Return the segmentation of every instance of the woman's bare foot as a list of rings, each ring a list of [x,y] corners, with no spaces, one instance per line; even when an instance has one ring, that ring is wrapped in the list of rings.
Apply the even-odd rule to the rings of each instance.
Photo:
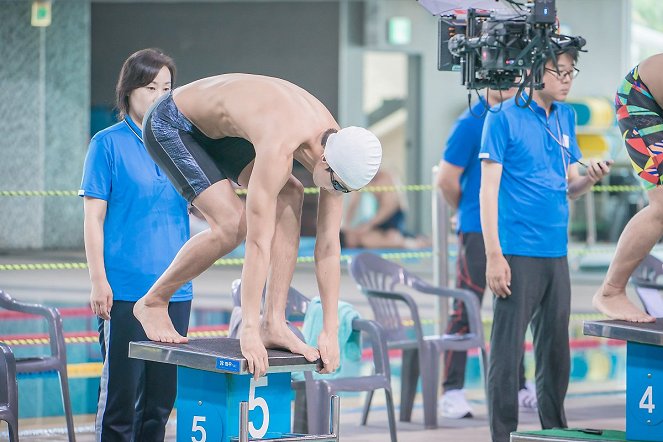
[[[607,284],[603,284],[593,297],[592,302],[593,306],[599,311],[612,319],[622,320],[632,322],[644,323],[647,322],[655,322],[657,319],[647,314],[635,306],[627,297],[624,289],[618,289],[611,287]]]
[[[145,301],[145,296],[136,302],[133,309],[133,314],[141,324],[148,338],[153,341],[168,343],[184,343],[188,342],[188,338],[182,336],[176,331],[168,314],[168,304],[162,305],[147,305]]]
[[[300,354],[304,356],[308,361],[313,362],[317,361],[320,357],[318,350],[308,345],[298,338],[285,322],[278,324],[269,324],[263,323],[261,327],[261,336],[265,348],[277,349],[286,349],[293,353]]]

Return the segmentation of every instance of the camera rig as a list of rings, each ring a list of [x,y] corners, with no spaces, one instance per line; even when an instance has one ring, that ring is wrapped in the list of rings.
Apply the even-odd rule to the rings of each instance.
[[[438,69],[442,71],[460,71],[462,75],[462,84],[471,90],[486,88],[504,90],[513,87],[519,87],[519,94],[525,89],[539,89],[543,87],[542,79],[546,61],[551,58],[556,67],[556,54],[571,46],[580,51],[586,42],[582,37],[562,35],[557,32],[557,19],[555,5],[555,0],[534,0],[526,4],[513,0],[503,0],[499,9],[476,9],[441,11],[430,5],[437,3],[450,3],[439,0],[418,0],[424,7],[434,14],[439,16],[439,38]]]

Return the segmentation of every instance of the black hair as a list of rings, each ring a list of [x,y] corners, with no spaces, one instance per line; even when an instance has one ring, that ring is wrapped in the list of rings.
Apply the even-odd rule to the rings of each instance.
[[[579,54],[579,48],[574,45],[567,45],[563,46],[558,46],[558,48],[554,50],[554,54],[555,60],[552,55],[548,55],[546,62],[547,63],[551,61],[556,65],[556,63],[560,56],[566,54],[570,56],[575,64],[578,60]]]
[[[326,143],[330,135],[338,132],[338,130],[333,128],[329,128],[331,129],[327,129],[323,134],[321,140],[321,144],[324,148],[326,145]]]
[[[174,86],[176,69],[175,64],[172,58],[165,54],[160,49],[152,48],[148,48],[136,52],[127,58],[121,69],[116,87],[116,106],[119,112],[119,119],[123,119],[129,113],[129,95],[134,90],[147,85],[154,81],[160,70],[165,66],[169,69],[171,76],[171,87]]]

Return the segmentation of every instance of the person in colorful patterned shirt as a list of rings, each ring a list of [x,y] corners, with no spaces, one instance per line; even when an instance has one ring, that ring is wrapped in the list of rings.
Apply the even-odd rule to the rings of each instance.
[[[615,104],[618,123],[632,165],[647,192],[649,205],[636,214],[627,224],[620,236],[615,254],[602,285],[593,298],[593,304],[598,310],[611,318],[635,322],[652,322],[656,319],[637,308],[626,296],[626,285],[630,276],[663,235],[663,131],[663,78],[660,74],[663,69],[663,54],[657,54],[646,59],[628,73],[618,89],[615,99]]]

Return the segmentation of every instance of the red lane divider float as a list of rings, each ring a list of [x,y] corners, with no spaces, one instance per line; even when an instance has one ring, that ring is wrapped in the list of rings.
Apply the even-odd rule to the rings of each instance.
[[[94,316],[93,311],[88,307],[70,307],[66,308],[57,308],[60,313],[61,317],[89,317]],[[20,312],[8,311],[0,311],[0,319],[5,320],[12,320],[29,319],[40,318],[40,315],[34,315]]]
[[[49,344],[49,337],[47,333],[38,333],[34,334],[16,334],[0,336],[0,341],[12,346],[21,346],[44,345]],[[218,337],[227,336],[228,332],[228,325],[219,326],[215,325],[213,326],[202,326],[190,327],[188,337]],[[75,332],[65,333],[65,344],[98,343],[98,332],[94,331],[86,331],[84,332]]]

